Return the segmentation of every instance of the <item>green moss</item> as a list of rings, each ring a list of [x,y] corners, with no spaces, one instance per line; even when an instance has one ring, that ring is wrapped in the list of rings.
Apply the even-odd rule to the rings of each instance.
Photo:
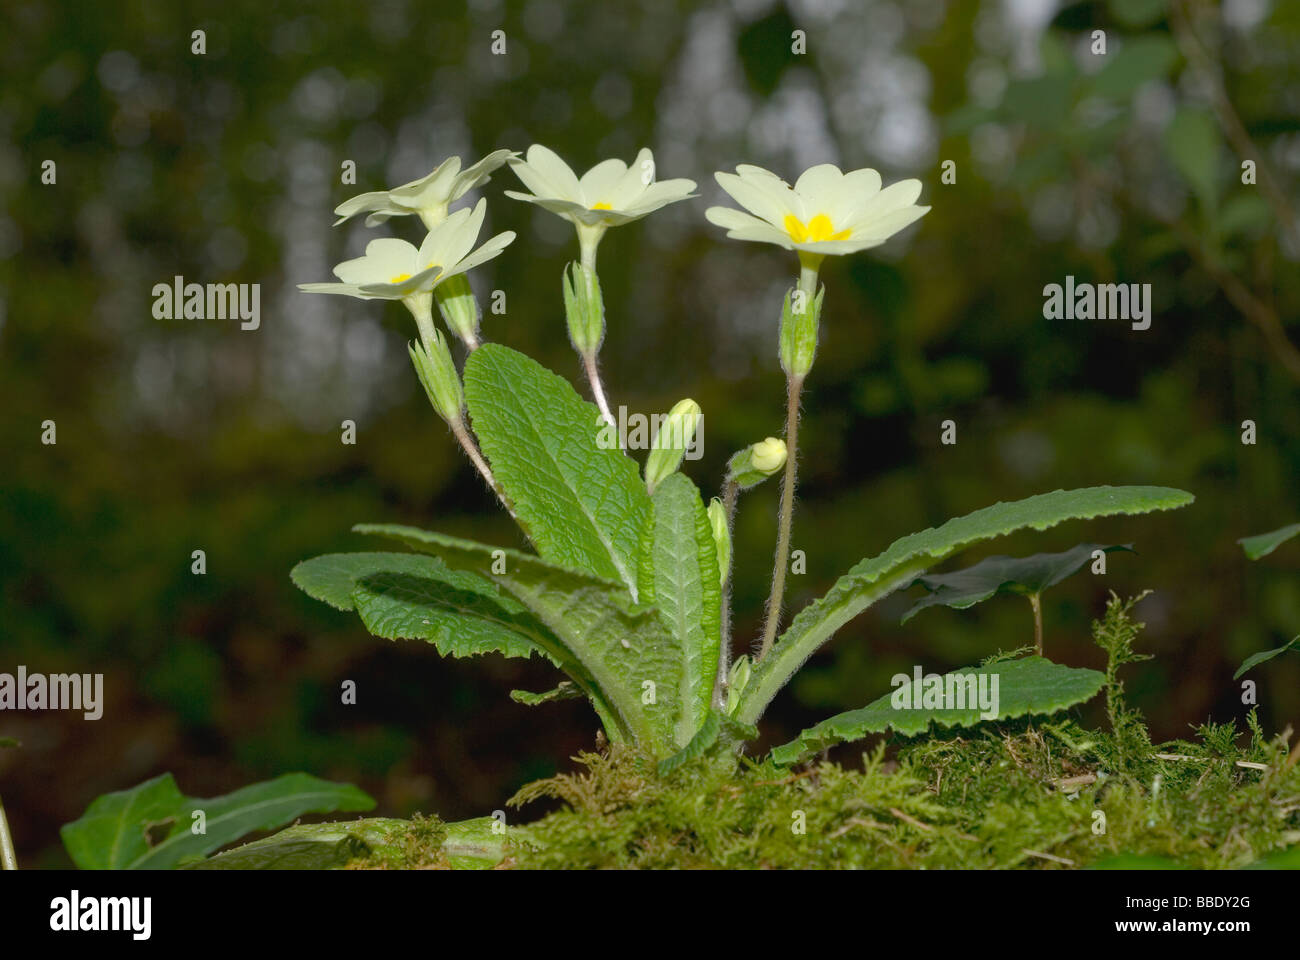
[[[559,799],[564,806],[528,827],[530,844],[516,848],[509,865],[524,868],[767,868],[1059,868],[1088,866],[1121,855],[1168,858],[1188,867],[1241,867],[1300,842],[1300,749],[1289,754],[1286,736],[1267,738],[1252,712],[1246,744],[1234,724],[1204,724],[1193,739],[1152,746],[1143,717],[1125,703],[1118,670],[1142,657],[1132,647],[1142,627],[1132,619],[1133,600],[1112,599],[1105,616],[1094,624],[1094,639],[1108,654],[1106,701],[1110,730],[1086,730],[1071,720],[1052,722],[1030,719],[878,744],[864,755],[861,771],[822,761],[792,771],[764,762],[714,755],[658,777],[651,759],[623,745],[578,756],[581,770],[527,785],[510,802],[517,807],[542,798]]]
[[[451,863],[444,846],[448,833],[446,824],[436,816],[426,816],[415,814],[401,834],[384,843],[370,843],[362,854],[347,864],[348,869],[450,869]]]

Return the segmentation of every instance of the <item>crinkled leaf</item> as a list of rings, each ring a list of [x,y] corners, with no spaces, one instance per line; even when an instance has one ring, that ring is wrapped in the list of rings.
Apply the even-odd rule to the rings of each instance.
[[[568,382],[526,356],[498,344],[487,344],[471,354],[464,369],[464,388],[473,426],[496,477],[509,498],[520,523],[545,561],[624,583],[635,599],[639,538],[651,506],[635,464],[614,443],[602,445],[598,408],[582,400]]]
[[[1061,582],[1091,562],[1095,551],[1110,552],[1120,550],[1132,552],[1132,545],[1079,544],[1067,551],[1056,553],[1042,553],[1020,558],[991,556],[965,569],[942,575],[927,575],[916,578],[909,586],[921,585],[931,593],[921,599],[902,616],[901,622],[905,623],[921,610],[931,606],[942,605],[957,609],[965,609],[1003,592],[1025,595],[1041,594],[1047,588]]]
[[[360,533],[386,536],[440,557],[453,568],[472,571],[490,580],[521,603],[547,628],[548,634],[536,639],[592,700],[612,737],[625,734],[654,749],[671,746],[678,708],[680,667],[671,640],[655,607],[635,604],[623,586],[582,571],[568,569],[517,551],[505,550],[401,525],[359,525],[353,529]],[[653,683],[655,703],[642,704],[650,689],[645,683]],[[505,573],[493,572],[494,561],[504,559]]]
[[[925,693],[925,681],[915,690],[912,677],[892,691],[860,709],[836,715],[802,732],[797,739],[772,750],[772,760],[783,765],[792,764],[836,744],[892,729],[895,733],[911,736],[926,732],[932,723],[945,727],[972,726],[986,720],[1001,720],[1032,714],[1052,713],[1085,701],[1097,694],[1105,683],[1105,675],[1095,670],[1066,667],[1037,656],[1019,660],[998,662],[975,668],[967,668],[944,675],[945,688],[953,677],[953,693],[960,692],[967,704],[976,696],[976,704],[959,709],[912,708],[914,694]],[[983,717],[978,701],[978,685],[974,690],[956,683],[956,679],[974,674],[976,685],[980,676],[998,677],[997,703],[995,716]],[[894,706],[894,698],[905,698],[906,708]]]
[[[170,772],[126,790],[98,797],[80,818],[60,829],[64,844],[75,864],[82,869],[170,869],[186,858],[202,856],[253,831],[274,829],[307,813],[369,810],[376,802],[353,785],[326,781],[303,773],[289,774],[211,799],[184,798]],[[195,834],[193,813],[202,810],[206,832]]]
[[[1257,560],[1271,553],[1283,543],[1300,534],[1300,523],[1295,523],[1264,534],[1242,538],[1237,541],[1242,547],[1248,558],[1252,560]]]
[[[545,652],[532,638],[545,628],[520,604],[495,585],[471,572],[451,570],[438,558],[422,554],[387,552],[361,552],[324,555],[299,563],[290,574],[295,584],[313,597],[342,610],[356,610],[370,633],[386,639],[420,639],[432,642],[443,656],[470,656],[494,652],[521,658]]]
[[[511,596],[501,594],[496,586],[473,574],[459,571],[446,571],[454,577],[463,578],[468,590],[445,580],[437,580],[400,573],[376,573],[360,579],[354,592],[354,602],[365,627],[374,635],[389,639],[420,639],[432,641],[441,655],[463,657],[494,652],[513,657],[526,657],[535,653],[548,656],[536,639],[547,629]]]
[[[1295,647],[1300,641],[1300,634],[1280,647],[1256,653],[1246,658],[1234,674],[1233,679],[1236,680],[1251,669],[1260,664],[1268,661]]]
[[[1190,493],[1172,488],[1140,486],[1116,487],[1102,486],[1037,495],[1023,500],[993,505],[927,530],[897,539],[882,555],[860,562],[834,584],[825,596],[803,608],[768,655],[755,666],[751,680],[741,696],[735,716],[744,722],[755,723],[769,702],[810,655],[846,623],[877,600],[912,581],[934,563],[971,544],[1028,528],[1042,531],[1061,522],[1117,514],[1135,514],[1183,507],[1195,499]]]
[[[653,495],[653,512],[646,527],[642,557],[642,600],[657,606],[680,658],[680,700],[683,705],[676,732],[677,746],[687,745],[708,714],[717,673],[720,644],[720,609],[721,595],[716,548],[706,510],[694,483],[678,472],[663,481]]]

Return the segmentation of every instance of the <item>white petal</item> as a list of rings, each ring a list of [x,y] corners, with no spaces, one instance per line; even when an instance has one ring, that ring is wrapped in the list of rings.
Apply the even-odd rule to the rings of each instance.
[[[513,231],[506,231],[491,238],[476,250],[453,265],[440,277],[440,281],[448,276],[464,273],[498,256],[515,239],[516,235]]]
[[[827,197],[837,191],[844,176],[837,166],[830,164],[820,164],[809,168],[799,177],[794,187],[795,191],[805,196],[820,199]]]
[[[483,185],[489,181],[491,174],[501,167],[506,161],[517,156],[517,151],[499,149],[490,153],[468,168],[458,174],[449,194],[448,202],[453,202],[470,190]]]
[[[345,283],[334,283],[322,282],[320,283],[310,283],[298,284],[298,288],[304,292],[346,295],[362,299],[371,299],[373,298],[361,292],[356,285]]]
[[[852,237],[883,241],[907,227],[929,211],[929,206],[907,206],[889,212],[881,216],[873,218],[859,229],[852,232]]]
[[[591,212],[584,205],[568,200],[543,196],[543,197],[511,191],[504,191],[506,195],[512,198],[529,202],[541,207],[551,212],[564,216],[569,216],[579,213]]]
[[[715,174],[715,179],[735,200],[752,213],[776,226],[781,226],[786,215],[795,211],[795,197],[786,185],[773,176],[765,178],[745,177],[720,172]]]
[[[609,203],[611,207],[615,206],[612,196],[614,187],[628,171],[627,165],[621,160],[612,158],[600,162],[585,173],[580,180],[580,184],[583,201],[589,206],[599,202]]]
[[[446,159],[434,170],[423,177],[393,189],[389,193],[392,200],[400,205],[417,209],[446,202],[446,198],[460,168],[460,157],[454,156]]]
[[[540,196],[549,196],[581,203],[582,199],[581,186],[575,173],[555,152],[540,144],[533,144],[526,154],[527,164],[537,176],[549,186]]]
[[[335,208],[333,212],[340,218],[334,225],[340,224],[360,213],[368,211],[385,209],[392,206],[386,191],[376,191],[361,194],[345,201]]]
[[[920,180],[912,179],[896,182],[854,208],[849,215],[849,222],[864,225],[876,218],[913,204],[921,192]]]
[[[413,273],[418,259],[418,251],[413,245],[404,240],[397,238],[385,237],[372,240],[367,244],[365,258],[375,263],[378,270],[391,270],[391,274]]]

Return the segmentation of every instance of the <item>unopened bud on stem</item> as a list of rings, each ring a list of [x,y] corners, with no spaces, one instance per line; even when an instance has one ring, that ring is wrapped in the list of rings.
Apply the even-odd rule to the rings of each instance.
[[[812,368],[817,346],[819,321],[824,291],[824,286],[814,294],[802,284],[787,293],[783,305],[780,332],[780,359],[783,370],[791,377],[804,378]]]
[[[433,291],[441,314],[449,329],[473,350],[479,345],[480,310],[478,302],[465,275],[458,274],[438,284]]]
[[[563,294],[569,334],[574,347],[585,358],[594,358],[604,337],[604,307],[599,281],[595,270],[574,261],[563,277]]]
[[[684,399],[676,404],[663,421],[655,437],[646,462],[645,479],[648,493],[652,494],[659,484],[678,469],[687,449],[691,446],[702,416],[701,407],[692,399]]]
[[[751,488],[784,468],[787,456],[787,448],[785,442],[775,437],[769,437],[741,450],[734,454],[728,464],[727,481],[736,483],[741,490]]]
[[[719,498],[713,498],[710,503],[707,512],[712,534],[715,544],[719,569],[720,584],[725,584],[728,578],[730,565],[731,541],[724,504]]]
[[[433,408],[450,425],[461,424],[464,401],[462,385],[445,339],[440,333],[434,330],[431,342],[408,344],[408,350],[420,381]]]

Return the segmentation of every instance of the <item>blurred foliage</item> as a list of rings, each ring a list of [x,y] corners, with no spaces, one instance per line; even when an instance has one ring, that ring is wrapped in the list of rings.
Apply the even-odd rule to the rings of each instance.
[[[774,347],[781,295],[793,268],[784,250],[725,241],[701,214],[722,198],[710,172],[753,161],[791,177],[823,160],[921,178],[931,214],[880,250],[826,264],[822,349],[806,393],[795,545],[808,559],[788,598],[795,609],[898,535],[1002,499],[1100,483],[1163,484],[1197,493],[1190,511],[1012,538],[1007,554],[1061,549],[1081,539],[1136,543],[1134,562],[1062,585],[1044,604],[1047,639],[1060,662],[1098,667],[1086,630],[1107,591],[1155,590],[1143,612],[1153,661],[1135,668],[1128,690],[1161,739],[1246,714],[1230,674],[1244,656],[1293,636],[1300,621],[1300,555],[1288,548],[1248,565],[1233,541],[1300,516],[1300,423],[1294,187],[1300,156],[1300,6],[1284,3],[1100,0],[1062,5],[947,2],[495,0],[189,4],[147,0],[101,5],[11,0],[0,15],[0,404],[0,670],[105,672],[105,719],[6,713],[1,731],[24,745],[0,754],[0,785],[24,863],[65,863],[55,833],[94,797],[169,770],[201,796],[294,770],[360,784],[388,815],[480,816],[590,742],[596,722],[581,702],[524,708],[498,691],[547,688],[551,670],[515,660],[442,661],[425,645],[386,643],[291,588],[287,570],[302,557],[357,547],[352,521],[408,522],[516,547],[519,541],[428,408],[404,355],[409,323],[398,306],[297,294],[375,235],[414,236],[414,224],[329,226],[341,199],[422,176],[444,157],[545,142],[579,168],[650,145],[663,175],[696,178],[702,196],[607,236],[600,261],[610,324],[602,360],[613,403],[652,413],[689,394],[706,412],[705,458],[689,470],[707,492],[733,450],[780,430],[784,393]],[[779,743],[830,711],[862,706],[915,663],[940,671],[1025,643],[1032,625],[1015,604],[942,612],[901,628],[902,594],[845,629],[766,718],[766,742]],[[488,187],[490,230],[516,229],[517,243],[473,278],[478,291],[506,290],[507,315],[486,317],[484,332],[579,380],[563,330],[559,273],[577,247],[563,222],[500,195],[515,179],[503,170]],[[736,636],[754,636],[767,586],[776,484],[745,497],[734,533]],[[1155,305],[1149,331],[1118,321],[1044,321],[1043,287],[1077,281],[1151,283]],[[195,282],[260,282],[263,323],[154,319],[151,288],[178,275]],[[1258,671],[1260,718],[1270,731],[1296,718],[1300,660],[1282,657]],[[357,422],[357,445],[338,442],[344,418]],[[1241,183],[1242,160],[1258,160],[1257,185]],[[958,423],[957,445],[939,444],[944,419]],[[358,704],[340,705],[342,681],[357,682]],[[1244,419],[1258,424],[1257,445],[1239,443]],[[40,443],[42,421],[56,421],[58,445]],[[488,52],[496,28],[509,38],[505,57]],[[357,186],[339,182],[344,160],[357,162]],[[206,30],[207,54],[191,54],[192,30]],[[791,30],[806,31],[807,54],[792,54]],[[190,573],[193,550],[206,551],[207,574]],[[45,159],[57,162],[57,184],[40,183]],[[1096,29],[1106,31],[1106,55],[1090,53]]]

